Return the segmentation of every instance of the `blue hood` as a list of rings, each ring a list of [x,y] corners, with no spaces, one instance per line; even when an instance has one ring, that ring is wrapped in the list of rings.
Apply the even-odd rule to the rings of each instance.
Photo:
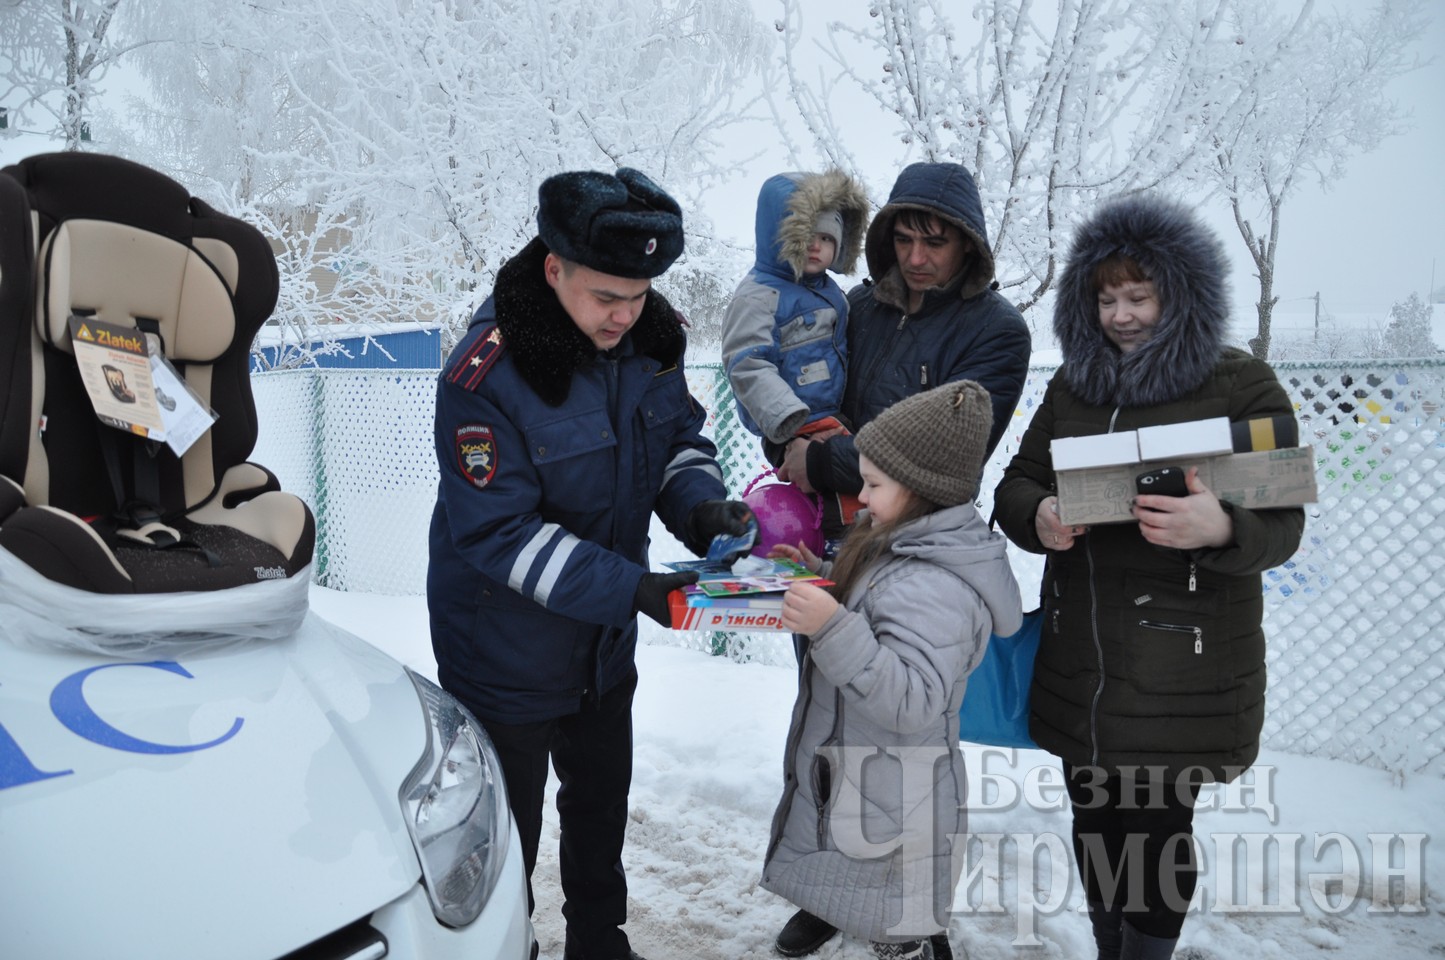
[[[994,279],[995,265],[989,244],[980,195],[972,175],[960,163],[920,162],[909,165],[898,176],[887,203],[874,218],[867,232],[866,256],[869,273],[875,282],[881,282],[897,264],[892,238],[893,221],[899,212],[907,208],[929,212],[958,227],[973,241],[977,253],[967,261],[960,297],[967,299],[989,288]]]
[[[824,173],[781,173],[768,178],[760,189],[755,217],[755,270],[788,281],[816,285],[826,274],[819,274],[811,278],[802,276],[807,254],[819,214],[825,210],[837,210],[842,216],[844,225],[842,242],[829,269],[838,274],[852,274],[859,257],[870,205],[862,186],[841,171],[831,170]]]

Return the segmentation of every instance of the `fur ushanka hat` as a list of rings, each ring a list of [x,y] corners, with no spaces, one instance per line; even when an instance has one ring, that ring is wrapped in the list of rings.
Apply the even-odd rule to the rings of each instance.
[[[664,273],[683,252],[684,239],[681,209],[673,198],[642,172],[626,167],[617,169],[616,175],[593,171],[572,171],[551,176],[540,185],[537,220],[539,235],[548,250],[562,258],[612,276],[634,279],[652,279]]]
[[[924,498],[941,506],[951,506],[973,500],[977,492],[993,415],[988,391],[975,381],[954,381],[898,401],[862,428],[856,436],[855,448],[889,477]]]

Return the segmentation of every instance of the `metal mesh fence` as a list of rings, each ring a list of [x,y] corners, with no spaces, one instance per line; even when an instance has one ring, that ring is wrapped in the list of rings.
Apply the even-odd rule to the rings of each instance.
[[[1319,492],[1297,554],[1264,576],[1270,684],[1264,743],[1274,749],[1355,761],[1391,770],[1401,777],[1418,772],[1445,776],[1445,628],[1442,624],[1441,510],[1433,494],[1445,473],[1441,409],[1445,404],[1445,363],[1432,361],[1358,361],[1275,365],[1299,411],[1303,439],[1315,447]],[[318,518],[317,582],[336,589],[389,594],[424,592],[427,529],[438,480],[431,431],[436,371],[307,370],[258,374],[254,380],[262,427],[254,460],[277,472],[284,486],[309,502]],[[688,372],[693,393],[709,410],[708,430],[718,446],[730,495],[738,496],[768,470],[754,437],[738,423],[725,375],[718,364],[698,364]],[[979,508],[988,515],[994,486],[1040,400],[1053,367],[1032,368],[1014,421],[985,472]],[[741,657],[791,662],[791,647],[777,635],[678,634],[675,642]],[[1027,595],[1041,574],[1042,558],[1012,550],[1011,558]]]
[[[424,593],[427,558],[427,532],[438,480],[432,437],[436,371],[381,372],[377,371],[312,370],[263,373],[253,377],[262,426],[253,459],[276,473],[284,487],[305,499],[316,514],[318,531],[315,576],[317,583],[340,590],[397,595]]]

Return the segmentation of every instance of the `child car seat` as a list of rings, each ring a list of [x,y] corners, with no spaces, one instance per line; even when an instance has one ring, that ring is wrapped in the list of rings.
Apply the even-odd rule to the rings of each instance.
[[[34,156],[0,170],[0,546],[47,580],[100,594],[133,594],[215,590],[293,576],[308,567],[315,545],[315,519],[300,498],[282,492],[273,473],[247,461],[257,438],[257,420],[247,360],[252,340],[277,303],[278,275],[273,252],[257,228],[212,209],[172,179],[131,161],[97,154],[59,153]],[[100,423],[83,383],[67,325],[74,314],[158,335],[165,356],[218,419],[179,457],[165,444]],[[116,400],[127,403],[130,386],[107,370],[104,378]]]

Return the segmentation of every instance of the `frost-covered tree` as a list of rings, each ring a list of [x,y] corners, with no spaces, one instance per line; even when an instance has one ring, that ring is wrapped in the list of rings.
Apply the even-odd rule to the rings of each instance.
[[[219,0],[156,0],[127,26],[144,36],[168,35],[175,43],[137,60],[155,94],[136,149],[151,150],[193,184],[208,177],[233,211],[260,224],[282,248],[283,294],[278,316],[308,338],[316,318],[441,321],[452,334],[462,327],[503,261],[533,235],[537,184],[559,169],[638,166],[679,196],[689,212],[702,188],[731,173],[713,159],[737,112],[734,97],[762,54],[763,40],[745,0],[329,0],[276,0],[265,5],[237,5]],[[737,274],[736,255],[707,242],[707,226],[688,216],[688,257],[673,270],[683,282],[715,256],[728,259],[722,273]]]
[[[957,160],[975,173],[984,203],[1001,286],[1024,309],[1033,304],[1051,288],[1070,228],[1102,197],[1157,187],[1179,174],[1192,153],[1216,136],[1204,105],[1214,93],[1199,72],[1212,47],[1233,42],[1219,27],[1230,0],[1203,0],[1187,5],[1161,0],[1065,0],[1037,5],[1026,0],[984,0],[973,5],[971,18],[942,0],[871,0],[866,18],[826,24],[825,35],[809,44],[802,0],[780,0],[784,85],[817,150],[829,161],[861,173],[849,140],[892,138],[900,149],[887,178],[907,160]],[[870,104],[861,123],[838,108],[840,97],[861,92]],[[822,58],[816,75],[807,65]]]
[[[1422,300],[1417,293],[1412,293],[1406,300],[1395,303],[1390,310],[1389,319],[1383,331],[1382,355],[1399,358],[1438,357],[1442,351],[1434,341],[1431,322],[1433,310],[1432,305]]]
[[[37,132],[58,137],[66,150],[77,151],[89,136],[89,124],[98,87],[107,72],[126,51],[110,34],[110,24],[121,0],[0,0],[0,103],[8,108],[11,134],[28,124],[40,124]]]
[[[315,54],[312,37],[289,28],[286,2],[266,7],[201,0],[155,0],[128,8],[117,26],[128,35],[151,41],[130,60],[147,82],[143,92],[133,98],[130,130],[116,132],[117,151],[168,171],[198,195],[261,228],[276,250],[281,289],[269,336],[280,366],[302,365],[337,348],[326,324],[342,318],[356,325],[435,317],[415,294],[427,271],[392,263],[392,251],[362,252],[367,209],[352,196],[333,203],[324,184],[307,181],[305,169],[286,158],[323,153],[327,139],[317,119],[316,104],[329,107],[334,96],[354,96],[331,86],[329,66]]]
[[[1070,227],[1103,197],[1156,188],[1179,194],[1221,193],[1232,209],[1260,279],[1259,332],[1250,345],[1260,357],[1267,354],[1281,210],[1287,198],[1310,175],[1327,186],[1342,174],[1346,160],[1399,131],[1402,118],[1384,95],[1387,83],[1416,64],[1409,49],[1424,27],[1424,0],[1386,0],[1370,13],[1351,8],[1321,13],[1312,0],[1250,3],[1234,0],[1053,0],[979,0],[964,11],[941,0],[871,0],[853,21],[828,23],[820,36],[804,22],[805,0],[778,0],[782,80],[772,85],[791,94],[790,110],[773,101],[779,121],[800,117],[818,154],[867,178],[856,145],[889,137],[899,145],[894,169],[911,160],[955,160],[974,170],[983,197],[1001,284],[1026,309],[1049,291]]]
[[[128,128],[113,132],[118,147],[136,158],[168,170],[193,190],[242,210],[251,205],[294,204],[299,189],[294,170],[268,161],[267,157],[286,152],[302,153],[319,148],[321,139],[290,76],[319,77],[323,65],[310,54],[308,37],[285,30],[286,22],[279,14],[284,4],[262,6],[205,0],[150,0],[124,8],[116,26],[124,35],[149,41],[127,60],[145,80],[143,88],[131,95]]]
[[[1199,152],[1201,178],[1224,195],[1254,263],[1259,286],[1257,334],[1248,343],[1260,359],[1269,356],[1276,262],[1284,203],[1309,178],[1326,187],[1341,177],[1351,156],[1377,148],[1387,138],[1402,131],[1404,117],[1386,94],[1389,82],[1420,64],[1410,49],[1425,26],[1424,0],[1385,0],[1366,15],[1355,9],[1320,11],[1308,0],[1286,14],[1269,4],[1239,3],[1223,11],[1238,42],[1214,47],[1208,69],[1199,74],[1221,96],[1208,98],[1208,112],[1216,138],[1213,149]],[[1215,77],[1232,77],[1232,85],[1221,85]]]
[[[1321,361],[1384,356],[1384,352],[1380,345],[1382,338],[1378,330],[1336,324],[1332,318],[1326,325],[1310,333],[1286,332],[1271,338],[1271,361]]]

